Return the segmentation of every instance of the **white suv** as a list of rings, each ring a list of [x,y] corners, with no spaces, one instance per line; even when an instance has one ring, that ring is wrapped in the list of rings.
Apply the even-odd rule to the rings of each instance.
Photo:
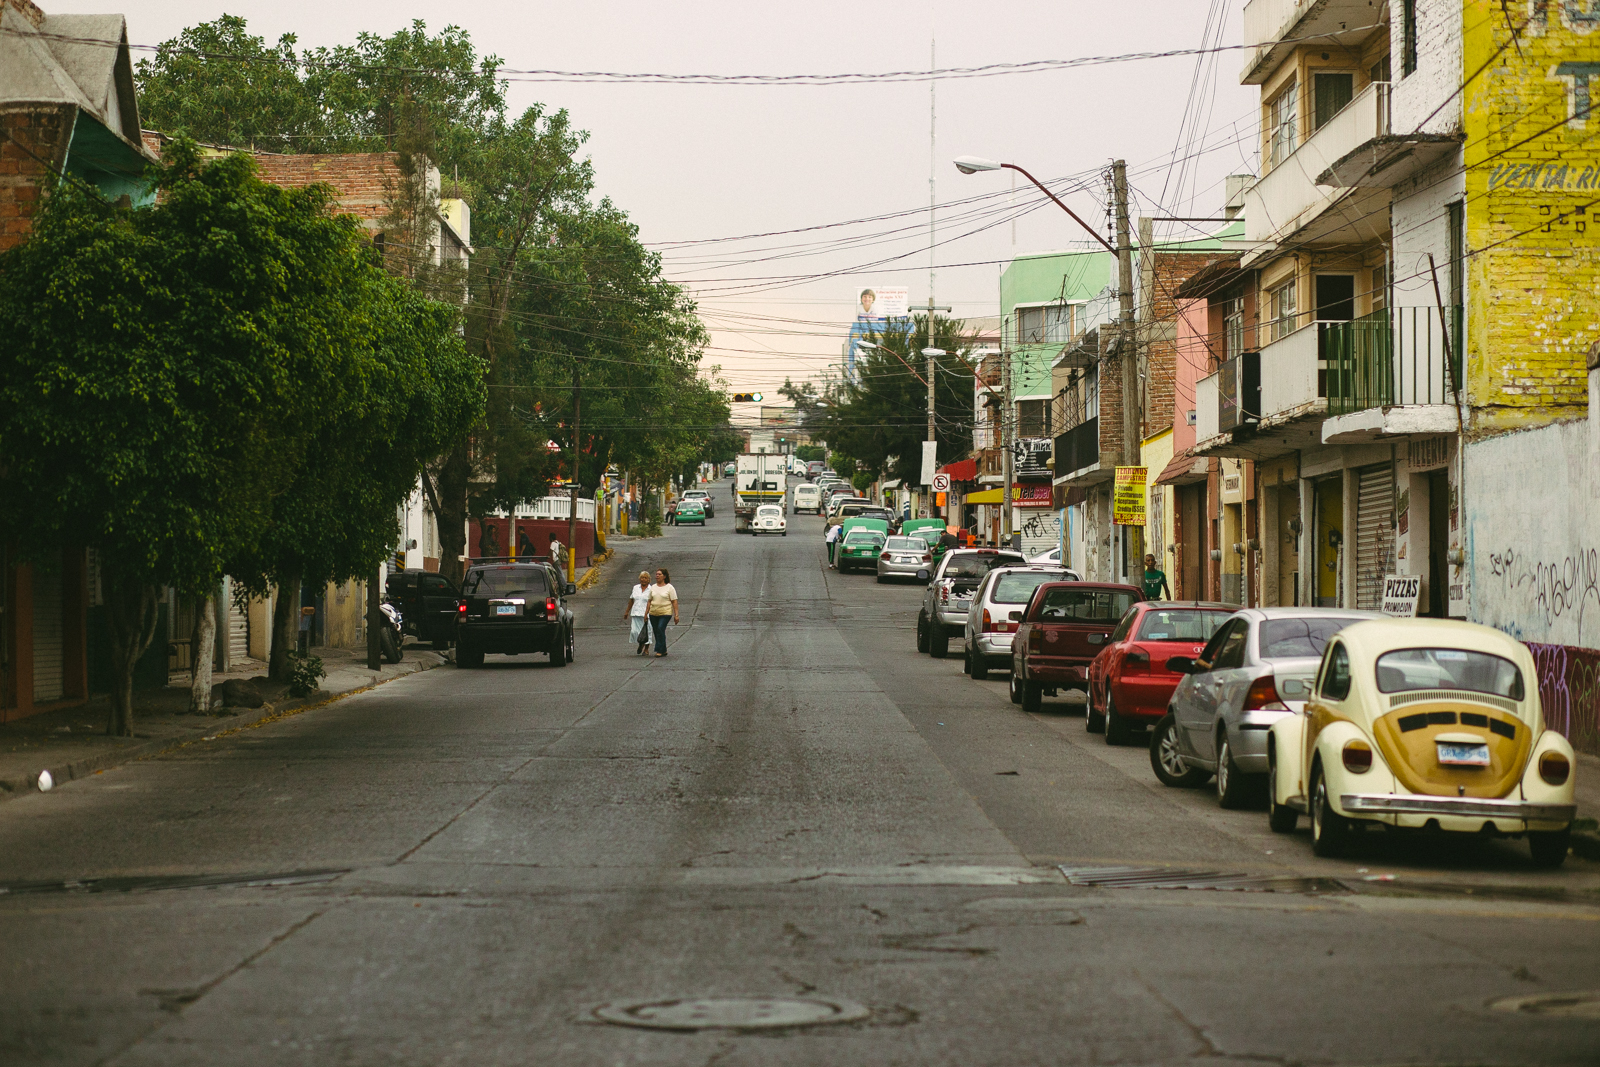
[[[990,668],[1010,667],[1012,644],[1022,613],[1036,588],[1044,582],[1074,580],[1076,576],[1064,569],[1051,566],[1030,565],[995,568],[983,578],[973,596],[963,632],[964,671],[977,681],[986,678]]]

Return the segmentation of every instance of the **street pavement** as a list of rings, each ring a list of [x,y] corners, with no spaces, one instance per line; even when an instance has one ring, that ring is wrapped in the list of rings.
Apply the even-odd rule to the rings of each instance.
[[[482,670],[434,669],[313,709],[0,805],[0,1064],[718,1064],[1593,1064],[1600,1060],[1600,1010],[1557,995],[1600,990],[1600,866],[1575,857],[1560,871],[1532,871],[1520,842],[1377,842],[1346,861],[1316,860],[1305,834],[1270,834],[1263,811],[1221,811],[1207,791],[1168,791],[1153,780],[1143,748],[1109,748],[1064,700],[1028,716],[1007,701],[1004,678],[979,683],[913,650],[918,589],[828,571],[817,518],[791,516],[788,538],[734,536],[726,483],[718,484],[718,519],[619,546],[600,581],[578,597],[577,662],[557,670],[543,657],[490,657]],[[695,998],[764,998],[753,1014],[778,1010],[771,998],[832,1002],[850,1021],[772,1029],[646,1029],[605,1022],[603,1004],[635,1019],[714,1015],[718,1006],[625,1010],[625,1006]],[[683,598],[668,658],[635,657],[620,616],[635,573],[665,566]],[[1071,885],[1061,869],[1132,866],[1279,878],[1277,893]],[[1509,999],[1551,997],[1508,1011]]]

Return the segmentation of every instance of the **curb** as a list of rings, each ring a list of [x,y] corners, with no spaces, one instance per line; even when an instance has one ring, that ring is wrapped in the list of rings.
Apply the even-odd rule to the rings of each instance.
[[[591,560],[591,565],[575,584],[579,591],[586,590],[599,580],[602,565],[612,557],[614,550],[608,549]]]
[[[432,669],[443,664],[425,664],[368,685],[338,693],[319,690],[302,698],[291,698],[252,709],[242,709],[224,720],[219,717],[187,736],[180,735],[132,744],[62,764],[46,767],[55,785],[90,776],[98,772],[185,746],[196,741],[260,725],[269,720],[337,701],[380,685]],[[0,803],[34,792],[37,786],[39,771],[23,779],[0,779]]]

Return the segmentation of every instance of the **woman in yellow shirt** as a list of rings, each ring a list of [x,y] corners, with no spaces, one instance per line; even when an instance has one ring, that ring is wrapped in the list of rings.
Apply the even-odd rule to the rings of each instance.
[[[648,614],[653,634],[656,657],[664,657],[667,653],[666,629],[669,619],[674,623],[679,622],[679,606],[678,595],[670,580],[670,574],[664,567],[656,571],[656,583],[649,588]]]

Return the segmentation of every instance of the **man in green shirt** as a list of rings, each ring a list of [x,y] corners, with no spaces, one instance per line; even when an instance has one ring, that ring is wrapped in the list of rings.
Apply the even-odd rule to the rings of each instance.
[[[1147,600],[1172,599],[1171,593],[1165,573],[1158,569],[1156,558],[1153,554],[1146,554],[1144,561],[1144,570],[1142,583],[1144,596]]]

